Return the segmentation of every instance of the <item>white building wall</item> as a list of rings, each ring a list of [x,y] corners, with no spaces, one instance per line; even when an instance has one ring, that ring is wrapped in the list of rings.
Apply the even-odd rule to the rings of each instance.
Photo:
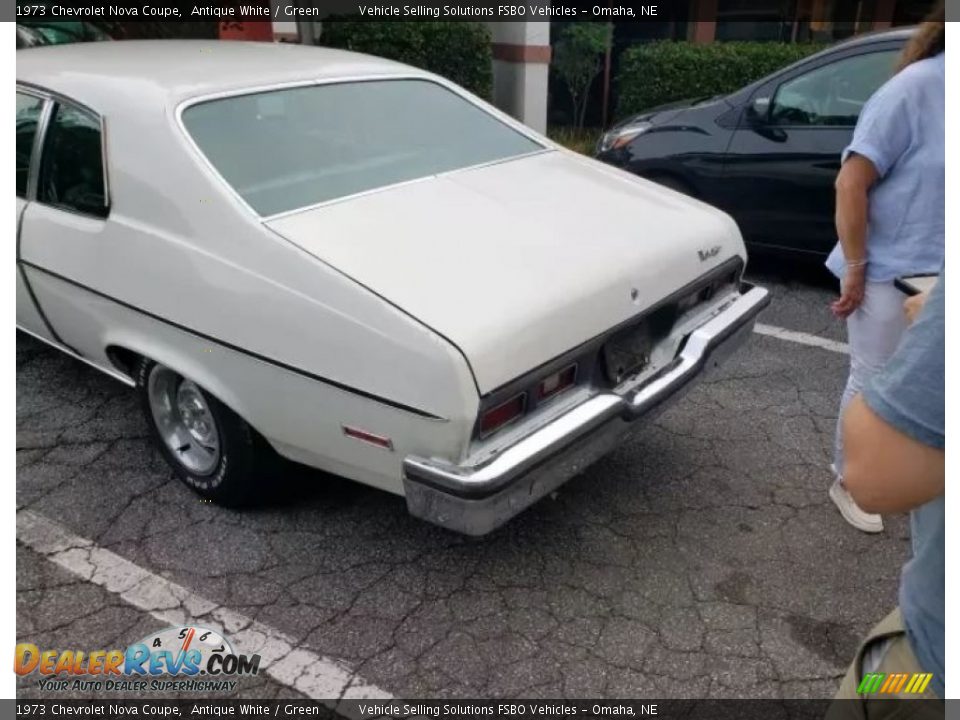
[[[539,132],[545,132],[547,121],[547,98],[550,38],[550,21],[524,21],[520,22],[488,22],[491,31],[494,51],[493,72],[493,102],[500,108]]]

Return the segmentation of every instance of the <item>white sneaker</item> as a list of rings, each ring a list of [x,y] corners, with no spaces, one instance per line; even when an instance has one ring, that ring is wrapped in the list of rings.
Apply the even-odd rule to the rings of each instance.
[[[883,524],[882,517],[878,514],[867,513],[860,508],[842,485],[841,481],[838,477],[829,489],[829,495],[845,520],[854,527],[866,533],[879,533],[883,531]]]

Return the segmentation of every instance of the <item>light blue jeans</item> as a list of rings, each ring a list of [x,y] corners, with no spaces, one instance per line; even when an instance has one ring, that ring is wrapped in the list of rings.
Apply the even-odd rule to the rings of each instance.
[[[843,453],[842,420],[845,408],[862,389],[867,381],[880,370],[895,351],[907,326],[907,320],[903,306],[906,296],[891,282],[866,282],[864,299],[860,307],[847,318],[847,327],[850,358],[850,369],[845,389],[841,401],[835,440],[834,459],[835,471],[841,478],[843,473]]]

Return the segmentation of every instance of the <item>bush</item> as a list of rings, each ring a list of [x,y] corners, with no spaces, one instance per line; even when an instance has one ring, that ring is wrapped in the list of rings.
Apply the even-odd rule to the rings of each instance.
[[[596,129],[582,129],[566,126],[568,127],[549,127],[548,132],[548,137],[557,143],[571,150],[585,155],[592,156],[602,132]]]
[[[610,44],[612,27],[609,23],[572,23],[561,31],[559,41],[554,45],[552,64],[556,73],[564,82],[572,100],[574,124],[578,127],[583,126],[590,88],[600,69],[603,54]]]
[[[703,44],[685,42],[661,41],[628,48],[622,55],[617,80],[619,98],[617,112],[621,118],[654,106],[676,100],[729,93],[797,60],[824,48],[824,44],[810,43],[742,42],[718,42]]]
[[[320,43],[327,46],[375,55],[412,65],[443,76],[487,100],[491,97],[492,75],[491,37],[488,28],[481,23],[467,22],[398,22],[341,20],[323,21]]]

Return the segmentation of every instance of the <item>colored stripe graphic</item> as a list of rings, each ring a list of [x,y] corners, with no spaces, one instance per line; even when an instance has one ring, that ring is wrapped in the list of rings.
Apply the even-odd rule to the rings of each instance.
[[[885,676],[883,673],[869,673],[864,676],[857,690],[857,694],[871,694],[877,692]]]
[[[869,673],[864,675],[857,689],[857,695],[867,695],[876,693],[895,694],[923,694],[932,679],[932,673]]]

